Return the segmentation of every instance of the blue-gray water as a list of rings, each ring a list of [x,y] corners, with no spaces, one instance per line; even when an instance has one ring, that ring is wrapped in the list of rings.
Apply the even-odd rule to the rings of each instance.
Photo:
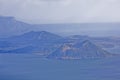
[[[116,57],[112,58],[101,59],[93,60],[50,60],[43,58],[38,57],[40,56],[34,55],[26,55],[8,54],[1,54],[0,57],[0,80],[120,80],[120,58]]]

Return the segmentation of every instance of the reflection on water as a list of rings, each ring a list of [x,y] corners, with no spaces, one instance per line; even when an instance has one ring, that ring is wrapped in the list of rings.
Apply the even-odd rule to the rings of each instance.
[[[0,80],[119,80],[120,78],[120,63],[119,65],[120,59],[118,58],[110,58],[94,60],[92,59],[93,60],[88,59],[90,60],[49,60],[36,55],[31,55],[25,54],[27,55],[9,54],[1,54],[0,57]]]

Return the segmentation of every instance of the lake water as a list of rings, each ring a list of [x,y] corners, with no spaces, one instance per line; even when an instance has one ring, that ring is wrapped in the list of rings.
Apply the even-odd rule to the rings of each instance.
[[[53,60],[42,58],[41,57],[37,55],[33,55],[25,54],[26,55],[20,54],[1,54],[0,57],[0,80],[120,80],[120,58],[118,57],[109,58],[101,59],[97,59],[79,60]]]

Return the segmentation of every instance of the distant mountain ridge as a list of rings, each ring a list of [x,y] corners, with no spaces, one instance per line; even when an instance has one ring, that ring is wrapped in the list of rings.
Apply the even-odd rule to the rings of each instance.
[[[46,58],[59,59],[75,59],[92,58],[100,58],[112,56],[113,55],[108,52],[97,46],[93,43],[91,41],[87,40],[86,36],[76,36],[74,37],[79,37],[77,41],[76,38],[71,37],[69,38],[65,38],[54,34],[49,32],[43,31],[38,32],[32,31],[33,32],[29,32],[19,36],[15,36],[13,37],[7,38],[4,40],[4,44],[0,44],[1,48],[0,53],[29,53],[42,55],[48,57]],[[4,48],[2,45],[6,44],[7,44]]]
[[[32,25],[21,21],[18,21],[13,17],[0,16],[0,37],[6,37],[4,38],[9,37],[11,37],[11,34],[13,36],[18,35],[22,33],[24,33],[30,31],[30,28],[32,28]]]
[[[36,26],[37,25],[33,25],[22,22],[16,20],[12,17],[0,17],[0,32],[3,33],[9,33],[7,32],[14,34],[16,34],[17,31],[19,33],[23,32],[23,34],[21,34],[14,36],[6,38],[1,38],[0,41],[0,53],[16,53],[21,54],[19,53],[26,54],[24,53],[31,54],[36,54],[44,56],[48,58],[51,58],[56,59],[54,58],[61,59],[73,59],[90,58],[97,58],[108,57],[112,55],[109,53],[115,53],[113,52],[117,47],[119,50],[120,44],[120,39],[118,38],[95,38],[87,36],[75,35],[74,35],[67,37],[63,37],[55,34],[48,31],[40,30],[42,31],[34,31],[35,30],[30,27]],[[28,26],[29,28],[31,30],[28,30]],[[11,29],[7,31],[6,29]],[[14,30],[16,30],[16,32],[14,33]],[[53,26],[56,27],[56,25]],[[49,28],[52,29],[54,28]],[[12,25],[12,29],[11,27]],[[17,30],[15,29],[19,29]],[[114,50],[112,51],[110,50]]]
[[[18,35],[32,31],[46,31],[61,35],[62,36],[77,35],[75,34],[80,35],[82,34],[83,36],[85,32],[85,35],[92,34],[95,36],[96,34],[94,33],[98,33],[98,32],[94,30],[95,27],[95,30],[97,25],[97,27],[101,27],[101,26],[105,28],[113,27],[113,28],[115,27],[116,28],[120,26],[120,23],[71,23],[55,24],[34,24],[26,23],[22,21],[20,21],[13,17],[5,16],[0,16],[0,38],[4,38]],[[106,32],[104,32],[102,33],[104,37],[104,33],[106,34]],[[85,31],[88,29],[90,29],[90,31]],[[117,30],[119,33],[119,29]],[[93,28],[94,31],[92,31]],[[115,34],[116,32],[116,31],[114,32]],[[117,32],[116,36],[118,34]],[[79,32],[78,30],[79,28]]]
[[[58,47],[59,47],[60,43],[59,45],[59,40],[63,39],[62,38],[62,37],[49,32],[44,31],[34,32],[36,31],[33,31],[26,33],[22,35],[12,37],[8,38],[3,39],[5,40],[0,41],[1,43],[3,42],[5,42],[3,43],[5,44],[1,44],[0,43],[1,49],[0,53],[33,53],[42,55],[46,55],[51,53],[52,51]],[[3,45],[6,44],[8,45],[5,46]]]
[[[31,32],[28,32],[18,36],[14,36],[9,38],[5,38],[8,39],[15,41],[19,41],[17,40],[22,41],[28,41],[26,42],[31,41],[41,41],[39,42],[44,41],[50,42],[48,41],[54,41],[58,39],[61,39],[62,37],[52,33],[45,31],[35,31],[37,32],[33,31],[29,31]]]

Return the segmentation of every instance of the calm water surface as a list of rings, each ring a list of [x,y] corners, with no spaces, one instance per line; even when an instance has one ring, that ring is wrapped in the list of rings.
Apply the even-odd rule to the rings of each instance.
[[[100,59],[76,60],[49,60],[36,55],[22,54],[1,54],[0,57],[0,80],[120,80],[120,58],[118,57],[108,58],[104,59]]]

